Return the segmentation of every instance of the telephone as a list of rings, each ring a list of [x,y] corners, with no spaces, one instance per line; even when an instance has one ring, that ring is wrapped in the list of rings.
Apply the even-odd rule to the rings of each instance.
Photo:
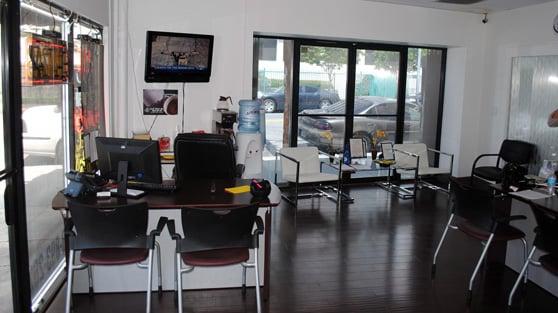
[[[63,192],[65,196],[68,196],[73,198],[77,198],[91,193],[95,193],[101,190],[103,186],[107,184],[107,181],[98,175],[92,174],[83,173],[75,171],[70,171],[65,175],[70,181],[70,182]]]

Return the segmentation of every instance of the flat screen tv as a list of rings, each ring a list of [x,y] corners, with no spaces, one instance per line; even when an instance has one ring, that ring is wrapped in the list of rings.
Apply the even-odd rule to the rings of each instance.
[[[145,80],[147,82],[209,82],[211,71],[213,44],[214,37],[210,35],[148,31],[147,34]]]

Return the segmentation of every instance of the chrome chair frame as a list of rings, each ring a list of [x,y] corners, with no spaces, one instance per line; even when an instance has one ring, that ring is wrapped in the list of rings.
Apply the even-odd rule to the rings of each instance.
[[[501,218],[496,219],[496,224],[495,222],[493,226],[489,238],[485,241],[481,241],[481,243],[484,247],[478,260],[476,264],[472,274],[469,280],[468,287],[467,301],[470,303],[472,296],[472,290],[475,278],[482,264],[485,259],[487,252],[491,245],[496,231],[499,224],[503,223],[507,223],[511,221],[518,220],[522,220],[527,218],[521,215],[517,216],[513,216]],[[432,273],[431,271],[432,279],[435,275],[436,269],[436,263],[438,255],[441,249],[443,243],[447,235],[449,229],[459,230],[458,226],[452,224],[456,215],[452,212],[445,227],[440,240],[435,251],[432,264]],[[528,246],[527,242],[525,238],[520,238],[524,248],[524,259],[527,259],[527,254]],[[494,196],[497,197],[504,197],[502,196]],[[454,206],[453,202],[451,205]]]
[[[275,152],[274,171],[274,183],[277,184],[277,162],[279,156],[288,160],[296,164],[296,173],[295,190],[295,194],[294,199],[282,193],[281,192],[281,197],[292,205],[297,208],[298,206],[298,199],[310,198],[317,197],[325,197],[330,200],[337,202],[338,198],[331,195],[323,189],[331,189],[336,193],[340,187],[339,184],[339,177],[337,180],[337,188],[329,186],[323,186],[321,183],[317,186],[313,184],[312,187],[316,192],[304,194],[299,194],[300,186],[300,166],[301,162],[293,157],[289,156],[278,151]],[[335,156],[329,154],[318,150],[318,154],[326,156],[331,159],[339,160],[339,158]],[[323,161],[320,161],[320,170],[322,169]]]

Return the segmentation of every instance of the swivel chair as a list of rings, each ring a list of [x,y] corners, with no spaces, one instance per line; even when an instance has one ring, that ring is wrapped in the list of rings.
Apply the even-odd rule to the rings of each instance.
[[[436,272],[436,265],[437,257],[449,229],[459,230],[470,237],[479,240],[484,246],[480,257],[474,269],[469,281],[467,297],[468,302],[471,303],[473,283],[482,263],[486,256],[488,250],[493,242],[506,242],[514,240],[521,240],[524,247],[524,257],[526,257],[527,251],[527,243],[525,239],[525,234],[520,230],[508,224],[511,221],[527,219],[522,215],[508,216],[502,211],[509,206],[510,197],[504,196],[495,197],[489,191],[481,189],[452,177],[450,178],[451,212],[450,217],[444,229],[442,236],[434,254],[432,266],[432,277],[434,277]]]
[[[535,147],[533,144],[523,141],[506,139],[502,143],[500,150],[498,154],[480,154],[475,160],[472,167],[471,177],[476,176],[485,180],[492,181],[498,183],[502,182],[502,168],[500,168],[500,161],[502,160],[507,163],[514,163],[518,165],[525,165],[529,163]],[[477,162],[485,157],[497,157],[496,164],[495,166],[483,166],[477,167]],[[525,174],[527,174],[527,170],[525,167]]]
[[[242,265],[242,282],[243,294],[245,293],[246,279],[246,268],[255,268],[257,313],[261,312],[261,302],[259,276],[259,261],[258,257],[259,237],[264,231],[264,225],[262,219],[257,214],[258,206],[250,206],[227,210],[214,211],[189,208],[182,209],[182,223],[184,239],[175,231],[175,220],[169,220],[168,229],[171,236],[176,242],[175,269],[175,283],[178,308],[179,313],[183,313],[182,294],[182,274],[190,272],[196,267],[211,267],[238,264]],[[254,262],[248,262],[250,258],[249,250],[253,250]],[[255,224],[256,228],[252,233]]]
[[[155,240],[161,233],[167,221],[167,217],[161,217],[158,222],[157,228],[147,235],[148,219],[148,209],[146,203],[129,204],[104,208],[102,207],[86,205],[78,202],[70,201],[68,205],[71,217],[65,228],[65,233],[69,239],[69,246],[68,273],[65,309],[66,313],[70,312],[72,292],[73,274],[74,270],[88,269],[89,279],[89,293],[93,295],[93,280],[91,267],[95,265],[124,265],[137,263],[140,268],[147,269],[146,308],[147,313],[151,312],[151,301],[153,253],[156,252],[158,264],[158,274],[159,294],[162,294],[161,263],[160,248]],[[75,251],[81,251],[80,257],[81,265],[74,265]],[[147,260],[147,264],[140,263]],[[75,225],[75,233],[73,229]]]
[[[176,182],[178,187],[185,179],[232,179],[241,176],[243,169],[242,165],[237,166],[235,156],[233,143],[229,136],[218,134],[183,133],[177,136],[174,143],[175,166]]]

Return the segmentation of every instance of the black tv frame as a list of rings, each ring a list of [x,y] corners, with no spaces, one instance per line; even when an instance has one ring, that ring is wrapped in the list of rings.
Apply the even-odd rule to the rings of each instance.
[[[146,82],[209,82],[211,74],[214,36],[212,35],[184,33],[154,31],[147,31],[146,36],[145,71],[144,76]],[[151,65],[152,41],[155,36],[179,37],[197,39],[209,39],[208,64],[207,70],[202,72],[190,73],[157,74],[150,74]]]

